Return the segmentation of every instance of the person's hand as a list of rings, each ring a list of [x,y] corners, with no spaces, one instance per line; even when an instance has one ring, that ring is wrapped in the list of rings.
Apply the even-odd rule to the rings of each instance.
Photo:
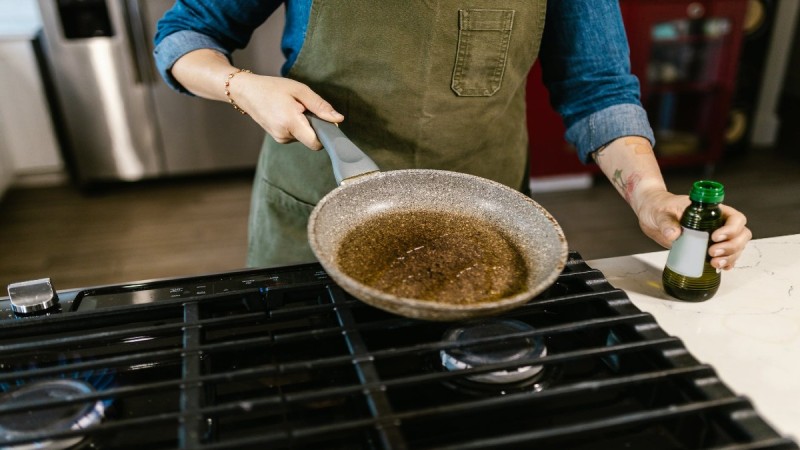
[[[303,112],[309,111],[322,119],[331,122],[338,123],[345,119],[330,104],[304,84],[287,78],[260,75],[235,68],[224,54],[212,49],[198,49],[187,53],[178,59],[171,68],[171,74],[182,86],[195,95],[205,98],[235,103],[237,109],[245,112],[279,143],[298,141],[314,150],[320,150],[322,146]],[[225,90],[220,89],[224,80]]]
[[[231,94],[239,106],[244,110],[268,133],[279,143],[298,141],[313,150],[319,150],[323,148],[304,113],[309,111],[322,119],[331,122],[338,123],[345,119],[329,103],[304,84],[287,78],[266,76],[247,73],[238,73],[235,85],[231,82]]]
[[[684,210],[690,203],[689,197],[685,195],[675,195],[665,191],[656,191],[645,196],[640,203],[637,213],[640,227],[645,234],[665,248],[670,248],[672,244],[681,234],[680,217]],[[725,219],[724,225],[712,233],[711,240],[715,243],[710,246],[708,252],[711,257],[711,265],[719,269],[730,270],[741,255],[747,243],[752,237],[752,233],[746,226],[746,216],[734,208],[723,204],[720,208]]]

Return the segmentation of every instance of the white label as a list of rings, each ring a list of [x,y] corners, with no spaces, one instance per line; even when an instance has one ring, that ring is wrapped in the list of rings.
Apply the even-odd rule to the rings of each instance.
[[[673,244],[668,256],[666,265],[674,272],[686,276],[696,278],[702,275],[708,247],[709,232],[695,230],[684,227],[681,235]]]

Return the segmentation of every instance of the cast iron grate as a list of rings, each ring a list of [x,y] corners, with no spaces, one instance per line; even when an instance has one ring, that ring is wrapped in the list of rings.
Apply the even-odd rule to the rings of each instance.
[[[318,274],[306,277],[272,276],[268,269],[254,273],[259,281],[241,289],[201,289],[179,299],[156,298],[141,305],[68,312],[50,317],[0,321],[0,391],[10,392],[28,384],[51,379],[80,379],[95,388],[91,392],[60,398],[11,403],[0,401],[0,422],[53,408],[103,402],[106,418],[81,430],[33,431],[23,436],[0,435],[2,448],[18,448],[36,442],[83,438],[78,447],[167,449],[320,448],[332,449],[573,448],[797,449],[797,444],[771,430],[746,399],[733,394],[707,365],[699,364],[676,337],[668,336],[649,315],[638,309],[574,251],[564,272],[548,291],[502,318],[526,322],[532,330],[455,344],[443,342],[442,336],[453,324],[412,320],[382,312],[353,299],[320,273],[317,265],[298,266],[295,270]],[[453,371],[440,368],[440,351],[470,345],[524,339],[541,339],[547,346],[546,356]],[[467,380],[469,376],[514,369],[528,365],[545,367],[536,387],[522,382],[488,388]],[[142,290],[149,286],[125,286],[119,290]],[[170,281],[161,281],[162,291],[169,292]],[[219,274],[217,285],[231,277]]]

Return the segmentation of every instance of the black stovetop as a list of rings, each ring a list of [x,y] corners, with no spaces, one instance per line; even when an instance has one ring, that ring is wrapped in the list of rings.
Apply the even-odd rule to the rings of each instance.
[[[768,426],[745,397],[734,395],[710,366],[699,363],[676,337],[667,335],[650,315],[636,308],[623,291],[616,289],[573,252],[563,273],[551,288],[524,306],[496,318],[462,323],[430,322],[407,319],[371,307],[347,295],[314,264],[60,292],[60,311],[47,316],[18,318],[9,312],[7,299],[0,299],[0,398],[0,448],[31,448],[32,442],[97,449],[226,448],[403,449],[455,448],[620,449],[798,449],[797,445]],[[538,349],[483,365],[459,365],[445,358],[474,348],[515,349],[523,341]],[[520,325],[510,336],[472,337],[455,344],[442,338],[465,327],[499,323]],[[519,375],[526,371],[536,375],[503,383],[485,381],[486,375]],[[55,386],[59,394],[27,395],[40,386]]]

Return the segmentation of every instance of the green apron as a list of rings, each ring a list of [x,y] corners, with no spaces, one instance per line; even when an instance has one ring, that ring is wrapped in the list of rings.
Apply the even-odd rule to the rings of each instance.
[[[528,146],[525,93],[526,77],[537,56],[545,19],[546,0],[427,0],[350,0],[344,1],[314,0],[303,47],[288,76],[310,86],[346,117],[340,128],[384,170],[423,168],[459,171],[491,179],[518,190],[526,182]],[[299,143],[279,144],[267,135],[257,167],[250,214],[248,261],[249,266],[270,266],[315,261],[307,240],[306,222],[315,204],[336,186],[328,156],[324,151],[314,152]]]

